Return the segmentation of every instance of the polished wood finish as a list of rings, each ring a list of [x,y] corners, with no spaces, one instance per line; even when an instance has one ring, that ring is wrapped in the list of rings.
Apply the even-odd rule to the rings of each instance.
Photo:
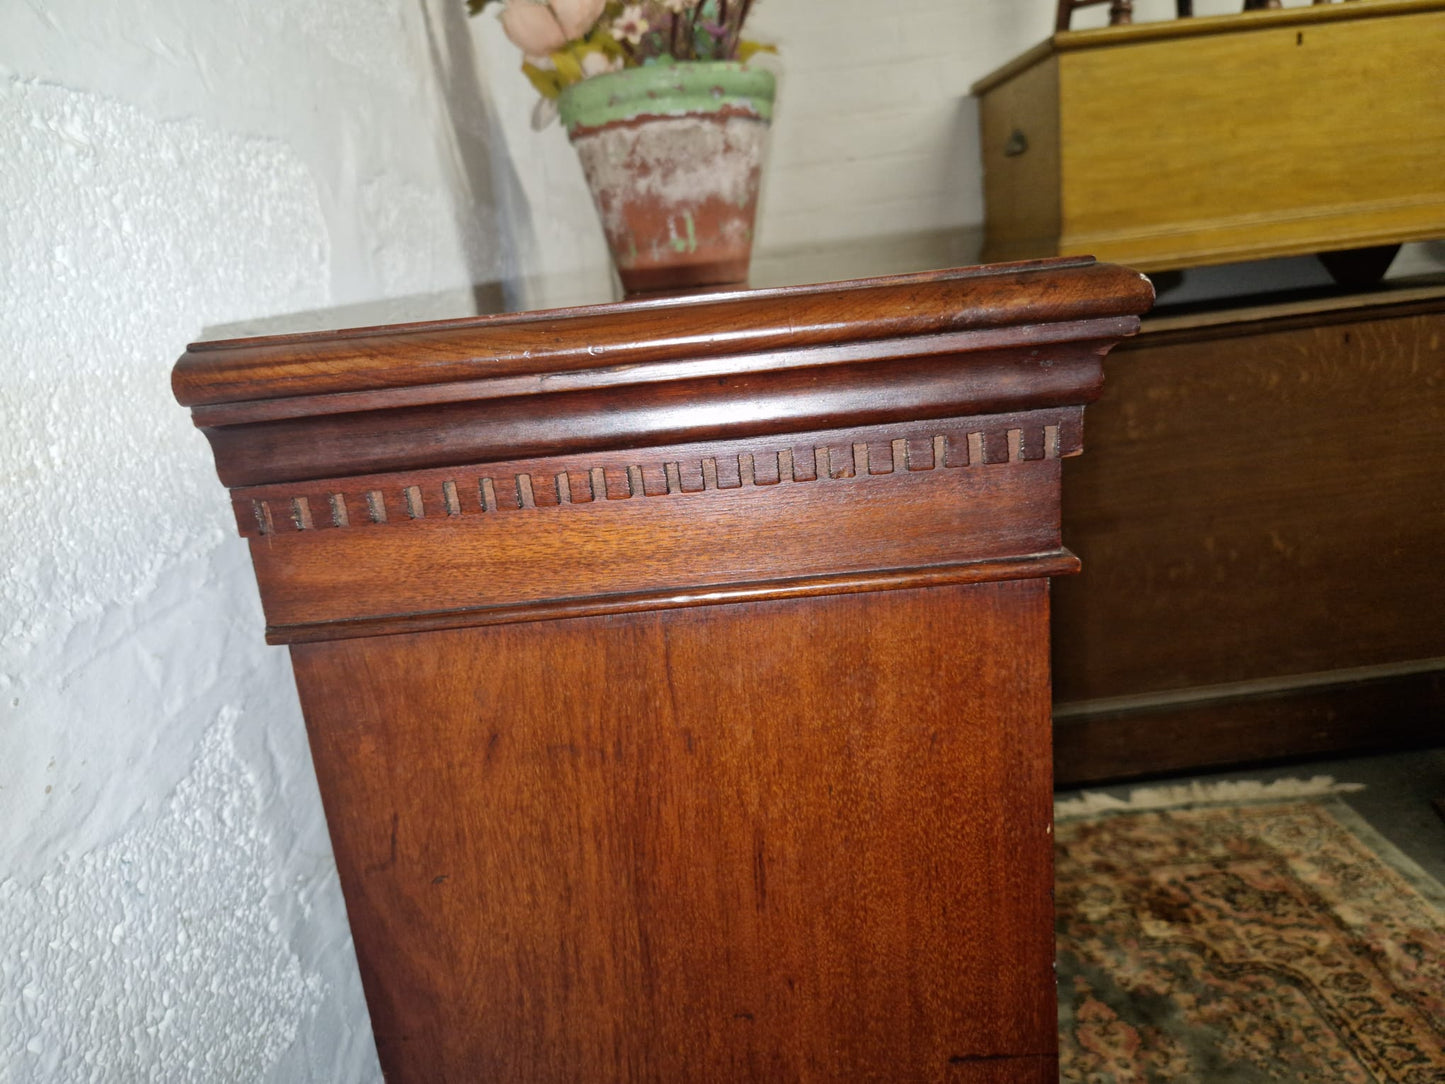
[[[842,284],[192,347],[176,368],[175,387],[210,440],[254,560],[271,642],[289,643],[384,1072],[397,1081],[940,1080],[1041,1083],[1057,1076],[1052,961],[1047,577],[1077,568],[1059,533],[1060,463],[1082,450],[1081,407],[1099,393],[1102,355],[1136,328],[1153,290],[1139,274],[1081,259]]]
[[[1177,697],[1145,696],[1068,707],[1054,715],[1055,783],[1058,788],[1327,757],[1445,746],[1445,664],[1418,672],[1407,666],[1370,668],[1181,692]]]
[[[1054,683],[1059,727],[1058,776],[1074,782],[1290,756],[1439,741],[1445,738],[1445,712],[1434,673],[1445,672],[1445,565],[1440,561],[1445,515],[1439,469],[1445,461],[1445,385],[1439,365],[1445,334],[1445,288],[1437,287],[1157,318],[1107,361],[1106,393],[1090,411],[1090,456],[1069,464],[1064,485],[1064,529],[1089,575],[1058,584],[1055,599]]]
[[[990,562],[989,579],[1072,571],[1073,559],[1062,550],[1055,506],[1059,459],[1080,449],[1078,408],[933,424],[797,434],[789,443],[727,442],[574,458],[492,464],[480,468],[340,479],[322,485],[245,488],[233,491],[244,534],[259,541],[252,549],[273,642],[327,637],[329,622],[374,634],[430,625],[536,617],[540,606],[564,606],[566,615],[718,600],[719,593],[823,593],[853,589],[852,580],[865,575],[864,589],[925,575],[933,582],[974,580],[981,562]],[[546,577],[538,577],[538,559],[551,554]],[[296,545],[271,545],[289,534]]]
[[[1439,78],[1439,57],[1445,46],[1445,0],[1374,0],[1060,33],[974,85],[980,100],[986,212],[985,259],[1012,259],[1085,252],[1150,271],[1445,237],[1445,172],[1438,167],[1438,148],[1445,143],[1445,81]],[[1021,134],[1030,150],[1009,154]]]
[[[192,344],[175,366],[172,383],[179,402],[190,407],[229,404],[226,413],[194,412],[204,426],[240,416],[242,402],[309,397],[283,416],[368,409],[376,406],[607,387],[781,367],[785,358],[768,352],[782,349],[801,361],[839,364],[850,360],[843,347],[871,342],[882,352],[907,340],[947,333],[1001,331],[1048,336],[1046,325],[1120,315],[1136,310],[1141,291],[1128,271],[1084,259],[1035,261],[1008,267],[978,267],[811,286],[725,293],[374,328]],[[338,401],[320,396],[374,392],[378,398]],[[827,358],[798,354],[800,348],[828,347]]]
[[[992,251],[1004,248],[1054,250],[1064,230],[1058,180],[1062,175],[1061,89],[1059,56],[1045,55],[980,95],[980,135],[984,169],[985,245]]]
[[[1020,1080],[1054,1055],[1045,584],[1038,581],[718,607],[303,645],[292,652],[350,911],[382,1062],[417,1080],[971,1080],[996,1057],[1020,1060]]]

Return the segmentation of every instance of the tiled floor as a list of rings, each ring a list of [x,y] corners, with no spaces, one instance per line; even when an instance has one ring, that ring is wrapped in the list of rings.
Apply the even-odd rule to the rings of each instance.
[[[1362,783],[1366,789],[1341,796],[1354,810],[1437,881],[1445,885],[1445,821],[1436,811],[1431,802],[1445,797],[1445,748],[1426,751],[1303,763],[1263,770],[1214,773],[1183,779],[1170,779],[1169,783],[1246,779],[1267,782],[1283,778],[1307,779],[1326,774],[1339,783]],[[1124,798],[1136,787],[1155,785],[1147,782],[1084,789]],[[1079,792],[1059,792],[1060,799]]]

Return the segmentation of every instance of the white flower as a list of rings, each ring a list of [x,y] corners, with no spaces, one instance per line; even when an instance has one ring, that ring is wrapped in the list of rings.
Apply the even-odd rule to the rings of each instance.
[[[643,14],[642,4],[628,4],[614,21],[611,28],[613,36],[620,41],[625,41],[637,46],[650,25]]]
[[[589,78],[598,75],[620,70],[624,65],[621,57],[611,58],[599,51],[592,51],[585,54],[580,62],[585,77]]]
[[[697,0],[662,0],[663,6],[668,10],[675,14],[681,14],[695,7]]]

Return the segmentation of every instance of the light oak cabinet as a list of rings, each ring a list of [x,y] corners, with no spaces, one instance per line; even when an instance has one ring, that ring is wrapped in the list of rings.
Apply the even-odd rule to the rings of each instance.
[[[985,260],[1088,254],[1152,271],[1445,237],[1445,76],[1445,0],[1360,0],[1353,2],[1058,33],[972,87],[980,102],[986,214]]]

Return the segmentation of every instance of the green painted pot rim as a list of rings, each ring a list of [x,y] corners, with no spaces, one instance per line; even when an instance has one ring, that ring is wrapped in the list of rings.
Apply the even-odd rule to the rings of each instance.
[[[596,128],[645,116],[707,115],[728,111],[750,112],[766,123],[771,121],[776,79],[771,72],[734,61],[689,61],[650,65],[596,76],[565,87],[558,101],[561,122],[570,136],[581,128]]]

